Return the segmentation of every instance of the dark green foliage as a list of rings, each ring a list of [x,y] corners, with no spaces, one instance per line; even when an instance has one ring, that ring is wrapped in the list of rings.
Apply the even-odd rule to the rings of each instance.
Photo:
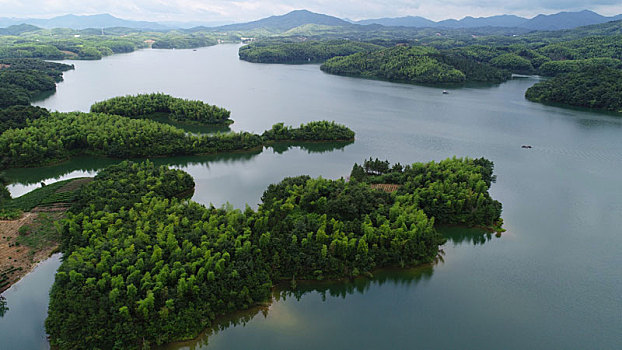
[[[263,146],[263,141],[261,136],[243,132],[211,135],[195,136],[175,127],[152,121],[104,114],[72,112],[73,113],[54,113],[49,117],[35,120],[28,127],[21,129],[9,129],[0,136],[1,167],[18,167],[42,165],[61,160],[80,154],[91,154],[119,158],[145,157],[154,156],[192,155],[241,150],[248,150]]]
[[[62,80],[62,72],[73,68],[73,66],[57,63],[43,61],[39,59],[2,59],[0,62],[0,108],[4,108],[16,105],[28,105],[32,97],[44,91],[54,91],[56,87],[55,83]]]
[[[408,47],[401,46],[365,53],[359,53],[344,57],[337,57],[329,60],[320,67],[326,73],[382,79],[401,82],[434,84],[443,83],[462,83],[466,81],[502,82],[508,79],[510,75],[489,65],[480,63],[464,55],[444,54],[430,47],[418,46]]]
[[[11,106],[17,105],[24,106],[29,105],[30,101],[30,95],[27,90],[16,86],[10,86],[3,87],[0,82],[0,108],[5,108]]]
[[[419,195],[408,191],[395,195],[372,189],[367,183],[356,181],[314,179],[304,176],[284,179],[281,183],[269,186],[257,211],[207,208],[191,201],[176,199],[175,195],[192,185],[187,174],[146,163],[138,164],[125,162],[101,172],[92,183],[82,189],[81,205],[74,207],[62,224],[62,247],[65,258],[58,271],[51,294],[46,328],[52,345],[62,349],[84,348],[135,349],[193,337],[220,315],[246,308],[267,298],[273,284],[281,280],[337,278],[367,275],[375,268],[386,266],[406,266],[430,262],[445,239],[433,228],[434,221],[418,207]],[[481,178],[482,170],[473,164],[479,161],[453,159],[441,170],[438,164],[414,164],[408,169],[421,169],[418,177],[434,180],[424,187],[434,187],[440,197],[450,200],[458,193],[450,183],[441,188],[433,185],[442,181]]]
[[[491,64],[499,68],[505,69],[517,73],[528,74],[532,74],[536,71],[533,66],[529,60],[516,54],[512,53],[508,53],[497,56],[490,61]]]
[[[201,124],[229,124],[233,122],[229,119],[230,111],[216,106],[207,104],[201,101],[181,99],[160,93],[153,93],[151,94],[141,94],[133,96],[116,97],[96,103],[91,106],[91,112],[111,114],[137,118],[146,118],[157,113],[166,113],[173,121]]]
[[[528,99],[535,102],[556,103],[604,110],[622,113],[622,70],[600,66],[594,66],[578,72],[573,72],[559,75],[553,78],[537,83],[526,91],[525,96]]]
[[[509,70],[498,69],[486,63],[484,63],[458,55],[445,54],[441,54],[434,57],[438,60],[438,61],[453,67],[465,74],[466,81],[496,83],[501,83],[511,78],[511,74]]]
[[[0,110],[0,134],[6,130],[12,128],[22,128],[26,126],[28,122],[44,117],[48,117],[50,114],[48,110],[40,107],[21,105],[15,105]]]
[[[322,121],[316,121],[305,124],[301,124],[299,128],[293,128],[280,123],[273,125],[271,129],[266,131],[262,135],[263,139],[267,141],[349,141],[354,139],[355,133],[345,126],[334,122]]]
[[[339,56],[346,56],[360,52],[369,52],[375,50],[382,49],[382,47],[374,44],[345,40],[332,40],[328,41],[309,41],[285,43],[281,42],[264,41],[243,46],[239,50],[239,57],[243,60],[256,63],[312,63],[323,62],[331,58]]]
[[[546,76],[555,76],[563,73],[580,72],[593,67],[599,67],[622,68],[622,63],[619,59],[607,58],[591,58],[589,59],[568,60],[554,61],[550,61],[543,64],[539,70],[541,75]]]
[[[209,135],[194,135],[172,126],[145,119],[133,119],[121,116],[96,113],[70,112],[72,113],[54,113],[49,117],[36,119],[23,129],[9,129],[0,135],[0,168],[21,167],[43,165],[67,159],[73,156],[88,154],[120,158],[209,154],[221,152],[244,151],[260,148],[271,140],[256,134],[244,132]],[[345,135],[349,141],[355,134],[344,126],[327,122],[312,122],[297,129],[279,127],[293,133],[295,140],[332,141],[339,140]]]

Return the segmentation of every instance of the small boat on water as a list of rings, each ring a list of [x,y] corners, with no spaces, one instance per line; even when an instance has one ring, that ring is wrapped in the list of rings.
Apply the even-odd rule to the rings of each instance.
[[[521,148],[527,149],[531,149],[533,147],[530,145],[522,145]]]
[[[442,94],[448,94],[450,93],[446,90],[444,90],[443,89]]]

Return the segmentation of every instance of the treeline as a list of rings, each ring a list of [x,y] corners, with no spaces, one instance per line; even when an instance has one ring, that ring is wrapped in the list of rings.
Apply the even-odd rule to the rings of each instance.
[[[216,45],[217,41],[214,34],[207,33],[153,32],[144,33],[138,30],[118,28],[75,30],[64,28],[49,29],[43,29],[13,36],[0,36],[0,58],[38,58],[48,60],[75,59],[86,60],[98,60],[110,55],[120,53],[127,53],[151,46],[157,49],[176,49],[193,48]]]
[[[0,58],[27,58],[52,59],[56,60],[67,59],[97,60],[115,53],[125,53],[132,52],[139,48],[143,48],[147,46],[143,39],[135,36],[105,36],[97,35],[75,36],[68,33],[59,33],[55,35],[35,35],[29,34],[28,39],[17,39],[0,49]]]
[[[37,59],[0,59],[0,108],[4,108],[15,105],[29,105],[32,98],[42,92],[56,90],[56,82],[62,81],[62,72],[73,69],[73,65],[69,65],[51,62],[47,62]]]
[[[587,59],[548,61],[542,65],[539,70],[540,75],[547,76],[555,76],[561,74],[573,72],[579,72],[594,68],[601,67],[618,68],[618,69],[622,68],[622,61],[611,58],[591,58]]]
[[[0,168],[40,166],[68,159],[73,156],[88,154],[119,158],[210,154],[219,152],[244,151],[260,148],[272,140],[265,139],[260,135],[245,132],[195,136],[172,126],[145,119],[133,119],[126,117],[97,113],[73,113],[53,113],[48,117],[37,119],[29,123],[27,127],[19,129],[9,129],[0,135]],[[300,129],[305,131],[300,133],[301,141],[309,140],[320,141],[333,141],[335,135],[340,135],[349,129],[337,124],[323,123],[312,123],[310,128],[303,125]],[[321,128],[313,127],[322,124]],[[316,131],[323,134],[315,135]],[[323,138],[325,134],[328,139]]]
[[[100,172],[92,183],[82,189],[85,200],[71,210],[62,226],[64,260],[58,271],[52,288],[46,327],[52,345],[61,348],[142,348],[195,336],[218,316],[249,307],[268,298],[274,283],[283,280],[335,278],[369,275],[374,269],[385,266],[409,266],[433,261],[444,239],[434,228],[435,219],[426,215],[419,205],[419,195],[405,191],[399,195],[378,191],[361,181],[314,179],[304,176],[284,179],[281,183],[269,186],[257,211],[207,207],[174,196],[193,186],[187,174],[146,163],[138,164],[125,162]],[[444,170],[419,176],[435,180],[420,184],[419,191],[435,191],[439,198],[454,200],[452,186],[477,188],[477,181],[469,179],[482,178],[482,171],[469,160],[452,159]],[[413,164],[412,168],[435,169],[423,164]],[[461,176],[452,175],[453,170],[460,170]]]
[[[468,81],[500,82],[507,80],[511,75],[507,72],[496,68],[490,65],[479,63],[468,58],[455,55],[448,56],[433,48],[420,46],[398,46],[366,53],[359,53],[344,57],[335,57],[325,62],[321,67],[324,72],[341,75],[380,79],[403,82],[432,84],[443,83],[462,83]]]
[[[169,34],[159,38],[152,44],[152,48],[157,49],[187,49],[211,46],[215,45],[218,43],[216,39],[211,36],[199,33],[190,34],[174,33]]]
[[[537,83],[526,91],[525,97],[531,101],[549,103],[559,103],[568,105],[598,109],[622,113],[622,70],[601,66],[599,67],[592,67],[580,71],[562,74],[550,79]]]
[[[239,58],[243,60],[255,63],[318,63],[337,56],[346,56],[360,52],[368,52],[384,48],[375,44],[344,40],[330,40],[328,41],[309,41],[285,43],[282,42],[262,41],[243,46],[239,50]]]
[[[230,124],[234,122],[229,119],[230,115],[230,111],[216,106],[207,104],[201,101],[178,98],[160,93],[154,93],[150,94],[141,94],[133,96],[116,97],[93,104],[90,109],[93,113],[102,113],[118,115],[135,118],[142,118],[149,117],[157,113],[164,113],[168,115],[169,119],[180,122],[200,124]]]
[[[284,126],[284,123],[278,123],[272,126],[273,127],[262,134],[263,139],[267,141],[349,141],[354,140],[355,133],[345,126],[334,122],[322,121],[316,121],[305,124],[301,124],[297,129],[290,126]]]

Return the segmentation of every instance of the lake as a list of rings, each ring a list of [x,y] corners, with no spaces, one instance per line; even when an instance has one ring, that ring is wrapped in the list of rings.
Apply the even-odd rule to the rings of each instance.
[[[156,159],[156,163],[168,164],[189,172],[197,182],[193,200],[205,204],[257,207],[265,187],[286,177],[304,174],[334,178],[348,176],[353,164],[372,157],[403,163],[424,162],[455,156],[484,157],[494,161],[497,181],[491,188],[492,197],[502,202],[506,232],[500,237],[487,237],[459,230],[451,230],[442,261],[434,265],[405,271],[381,271],[374,280],[303,285],[295,292],[279,292],[272,306],[234,315],[194,343],[173,345],[166,348],[209,349],[382,349],[386,348],[459,349],[617,349],[622,348],[622,193],[619,176],[622,171],[622,118],[613,115],[537,104],[525,100],[524,92],[539,79],[532,77],[514,79],[500,85],[457,87],[444,96],[443,89],[327,75],[316,65],[269,65],[248,63],[237,59],[238,45],[222,45],[195,50],[146,50],[107,57],[101,61],[75,61],[76,70],[66,72],[55,94],[36,104],[57,111],[88,110],[92,103],[118,95],[158,92],[205,101],[231,110],[232,130],[261,132],[277,122],[296,125],[307,121],[327,119],[345,124],[356,132],[356,142],[346,145],[315,145],[269,148],[257,153]],[[47,292],[53,280],[53,262],[47,270],[37,270],[19,283],[32,283],[38,294],[17,285],[5,292],[9,311],[0,321],[0,339],[11,348],[32,349],[45,348],[43,328]],[[119,160],[80,158],[56,166],[6,171],[15,183],[9,187],[13,197],[32,190],[42,182],[88,175]]]

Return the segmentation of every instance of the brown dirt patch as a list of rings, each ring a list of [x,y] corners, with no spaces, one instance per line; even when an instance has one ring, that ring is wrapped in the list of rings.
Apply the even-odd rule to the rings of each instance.
[[[61,52],[69,56],[76,57],[74,56],[78,56],[78,54],[74,52],[66,50],[61,50]]]
[[[25,225],[36,227],[36,220],[39,214],[36,212],[23,213],[22,217],[16,220],[0,220],[0,293],[7,289],[32,270],[38,262],[48,258],[58,247],[58,243],[51,243],[40,249],[36,250],[27,246],[15,244],[20,234],[18,229]],[[63,212],[47,213],[57,219],[63,216]],[[5,284],[8,280],[9,284]]]
[[[390,193],[397,191],[399,189],[400,185],[394,184],[372,184],[369,186],[373,189],[385,191],[385,192]]]

